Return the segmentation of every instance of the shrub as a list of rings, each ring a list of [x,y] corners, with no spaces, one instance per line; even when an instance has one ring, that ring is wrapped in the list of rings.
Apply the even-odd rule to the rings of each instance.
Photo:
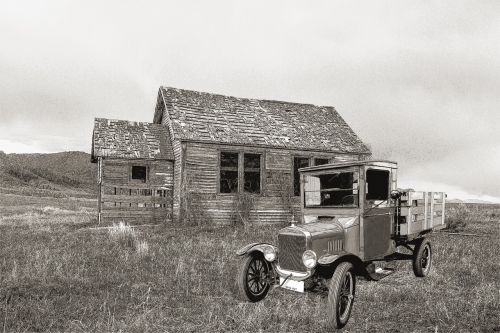
[[[113,224],[113,227],[109,229],[109,236],[111,240],[116,242],[122,246],[128,248],[134,248],[137,237],[136,233],[131,226],[128,225],[123,222],[118,223],[120,224]]]
[[[149,257],[149,245],[147,241],[141,240],[136,232],[132,227],[122,222],[118,224],[114,224],[113,227],[109,229],[109,235],[111,240],[117,242],[119,246],[129,250],[135,251],[138,256],[143,259]]]
[[[232,209],[232,216],[231,221],[236,225],[240,224],[244,226],[251,224],[251,215],[250,217],[251,211],[254,209],[255,203],[254,195],[244,192],[234,196],[233,204]]]
[[[459,232],[464,231],[467,225],[471,220],[472,214],[469,208],[464,204],[460,204],[455,207],[450,208],[446,217],[445,216],[446,222],[446,230],[454,232]]]

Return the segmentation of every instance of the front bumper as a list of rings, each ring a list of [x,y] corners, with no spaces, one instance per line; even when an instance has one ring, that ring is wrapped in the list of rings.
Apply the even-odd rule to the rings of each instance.
[[[300,272],[282,269],[277,263],[273,265],[276,272],[277,272],[280,277],[290,279],[296,281],[302,281],[308,278],[313,275],[313,270],[308,270],[305,272]]]

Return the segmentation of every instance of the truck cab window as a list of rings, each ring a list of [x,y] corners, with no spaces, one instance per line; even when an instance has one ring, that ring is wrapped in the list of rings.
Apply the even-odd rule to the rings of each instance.
[[[305,207],[354,207],[358,205],[358,173],[354,172],[337,172],[335,173],[323,174],[316,176],[306,176],[304,192],[305,197],[304,199]]]
[[[366,173],[366,185],[367,189],[366,194],[366,200],[387,200],[389,196],[389,171],[383,170],[372,169],[368,169]]]

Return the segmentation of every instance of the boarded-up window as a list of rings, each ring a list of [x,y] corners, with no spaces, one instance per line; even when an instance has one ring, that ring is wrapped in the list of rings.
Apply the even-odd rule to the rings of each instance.
[[[295,157],[294,160],[294,166],[293,164],[294,172],[294,195],[299,197],[300,193],[300,175],[298,171],[301,168],[308,167],[309,165],[309,158],[299,157]]]
[[[325,158],[315,158],[314,160],[314,164],[315,166],[327,164],[329,163],[329,159]]]
[[[234,193],[238,192],[238,153],[228,152],[221,152],[220,157],[220,193]]]
[[[131,171],[131,179],[133,180],[137,180],[145,183],[147,180],[147,167],[145,166],[132,166]]]
[[[248,154],[244,153],[244,191],[251,193],[260,193],[260,188],[261,188],[260,184],[261,172],[260,168],[261,154]]]

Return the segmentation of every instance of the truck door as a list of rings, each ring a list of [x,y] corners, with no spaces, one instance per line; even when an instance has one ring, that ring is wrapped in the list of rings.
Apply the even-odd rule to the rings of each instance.
[[[390,206],[390,202],[389,198],[390,188],[389,184],[390,180],[390,174],[389,170],[371,168],[367,168],[365,180],[365,198],[363,216],[364,256],[365,260],[370,259],[380,258],[389,253],[391,249],[390,248],[391,225],[393,210]]]

